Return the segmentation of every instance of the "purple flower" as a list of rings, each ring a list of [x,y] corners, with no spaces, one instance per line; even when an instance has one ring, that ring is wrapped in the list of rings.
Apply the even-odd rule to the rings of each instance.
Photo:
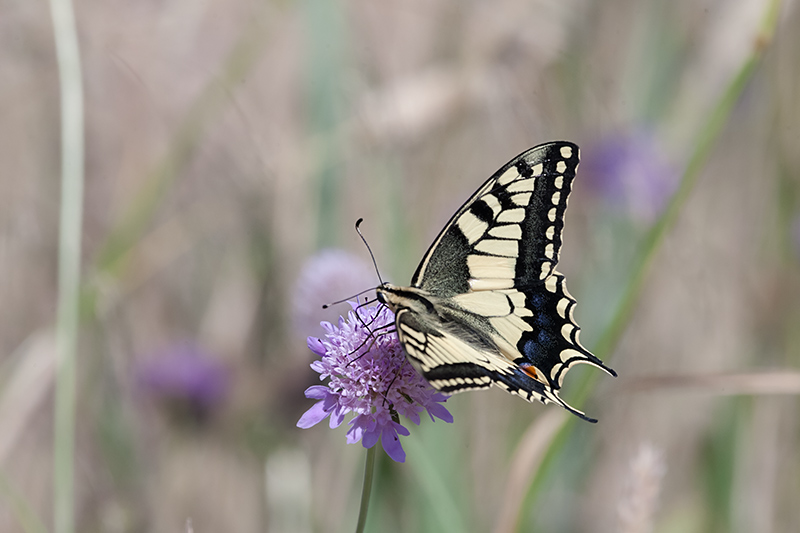
[[[434,389],[410,365],[393,330],[394,315],[386,306],[359,307],[351,303],[354,309],[349,312],[347,320],[340,317],[338,327],[326,322],[321,324],[327,332],[326,339],[308,337],[308,347],[321,358],[310,365],[320,375],[320,380],[331,378],[326,385],[318,385],[307,388],[305,397],[318,400],[297,422],[299,428],[310,428],[330,416],[329,424],[331,428],[339,427],[349,412],[355,413],[346,436],[348,444],[360,441],[365,448],[371,448],[380,440],[385,451],[395,461],[404,463],[405,455],[398,436],[411,434],[400,422],[399,414],[419,425],[421,411],[426,410],[431,419],[439,418],[447,422],[453,422],[452,416],[442,404],[448,398]]]
[[[210,411],[224,400],[229,390],[229,375],[225,366],[191,343],[181,343],[162,351],[141,365],[137,373],[137,380],[140,390],[147,395],[166,405],[172,410],[182,414],[187,412],[198,421],[202,421]]]
[[[606,137],[587,147],[582,158],[583,162],[581,172],[596,191],[610,204],[618,209],[624,209],[636,220],[651,223],[661,212],[677,186],[679,177],[661,149],[654,135],[644,130],[639,130],[633,133]]]
[[[310,334],[324,334],[319,322],[326,320],[335,320],[339,314],[333,309],[323,310],[322,305],[356,293],[364,287],[373,284],[376,279],[375,272],[367,262],[360,257],[347,251],[335,249],[327,249],[319,252],[307,260],[298,275],[292,303],[292,324],[299,335],[306,336]]]

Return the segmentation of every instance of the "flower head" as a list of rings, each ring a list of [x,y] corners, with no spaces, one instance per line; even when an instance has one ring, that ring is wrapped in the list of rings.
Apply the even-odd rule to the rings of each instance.
[[[137,380],[140,390],[148,396],[164,404],[175,413],[186,414],[201,422],[212,409],[221,403],[227,395],[229,388],[229,375],[225,366],[219,361],[207,354],[197,346],[190,343],[181,343],[168,348],[147,361],[138,369]]]
[[[333,309],[323,310],[322,304],[329,303],[346,295],[353,294],[375,282],[375,273],[361,257],[341,249],[327,249],[319,252],[307,260],[299,273],[293,295],[291,318],[295,331],[304,336],[311,334],[323,334],[319,323],[324,320],[335,320],[338,315]]]
[[[619,209],[624,209],[638,221],[651,222],[659,215],[677,186],[678,176],[674,168],[669,164],[654,135],[643,130],[637,132],[603,138],[588,147],[583,158],[582,172],[593,187],[609,204]]]
[[[355,412],[346,435],[348,443],[362,442],[364,448],[371,448],[380,440],[385,451],[395,461],[404,463],[405,455],[399,440],[399,435],[409,435],[409,430],[400,423],[400,414],[418,425],[421,411],[426,410],[432,419],[439,418],[447,422],[453,422],[452,416],[442,404],[448,398],[437,391],[415,371],[406,358],[395,333],[384,333],[394,322],[394,314],[384,306],[362,307],[351,304],[354,308],[346,320],[340,317],[338,327],[328,323],[321,323],[327,334],[325,339],[308,337],[308,347],[321,358],[310,365],[320,375],[320,380],[330,378],[327,385],[318,385],[307,388],[305,397],[320,400],[298,420],[298,428],[308,428],[330,417],[330,428],[339,427],[348,413]]]

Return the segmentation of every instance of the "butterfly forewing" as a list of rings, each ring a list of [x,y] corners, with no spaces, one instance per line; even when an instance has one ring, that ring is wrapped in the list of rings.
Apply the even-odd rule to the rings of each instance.
[[[495,173],[454,215],[430,247],[412,279],[412,285],[439,296],[450,296],[473,290],[486,290],[527,286],[540,283],[550,274],[558,260],[565,208],[579,161],[579,149],[572,143],[558,142],[538,146],[518,156]]]
[[[557,403],[583,418],[592,421],[557,397],[564,375],[573,364],[588,363],[617,375],[582,346],[578,340],[579,328],[573,318],[574,300],[567,290],[564,277],[555,270],[559,257],[565,210],[579,161],[578,146],[567,142],[553,142],[533,148],[515,158],[493,175],[454,215],[425,254],[408,288],[393,287],[387,284],[378,289],[379,297],[395,310],[398,335],[412,363],[438,390],[450,393],[496,385],[527,400]]]

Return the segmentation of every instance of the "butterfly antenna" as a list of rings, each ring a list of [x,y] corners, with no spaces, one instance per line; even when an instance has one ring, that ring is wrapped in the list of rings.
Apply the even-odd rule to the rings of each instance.
[[[321,308],[326,309],[331,306],[340,304],[358,297],[363,294],[373,290],[371,287],[353,295],[349,297],[333,302],[329,304],[323,304]]]
[[[375,269],[381,285],[384,283],[381,276],[373,253],[367,241],[363,235],[360,230],[360,225],[364,218],[359,218],[355,224],[355,229],[364,243],[370,255]]]

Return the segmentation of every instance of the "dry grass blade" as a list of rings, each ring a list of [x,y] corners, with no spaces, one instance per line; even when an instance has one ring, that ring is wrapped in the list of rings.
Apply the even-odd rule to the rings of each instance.
[[[533,422],[522,438],[510,462],[510,472],[502,500],[503,504],[493,531],[497,533],[510,533],[517,530],[517,521],[520,509],[539,465],[544,457],[550,444],[570,415],[566,411],[550,409],[543,415]]]
[[[628,487],[617,508],[620,533],[648,533],[653,531],[655,514],[657,509],[662,480],[666,470],[663,454],[659,449],[648,443],[642,443],[630,461],[628,477]]]
[[[621,384],[621,390],[629,392],[638,392],[658,390],[681,389],[691,389],[717,395],[761,395],[784,394],[800,394],[800,372],[786,371],[731,374],[690,375],[673,375],[646,377],[630,379]]]
[[[55,341],[51,330],[34,333],[19,349],[19,353],[11,356],[18,361],[0,393],[0,455],[0,464],[4,463],[13,449],[18,439],[28,426],[30,419],[47,398],[52,389],[55,373]]]

